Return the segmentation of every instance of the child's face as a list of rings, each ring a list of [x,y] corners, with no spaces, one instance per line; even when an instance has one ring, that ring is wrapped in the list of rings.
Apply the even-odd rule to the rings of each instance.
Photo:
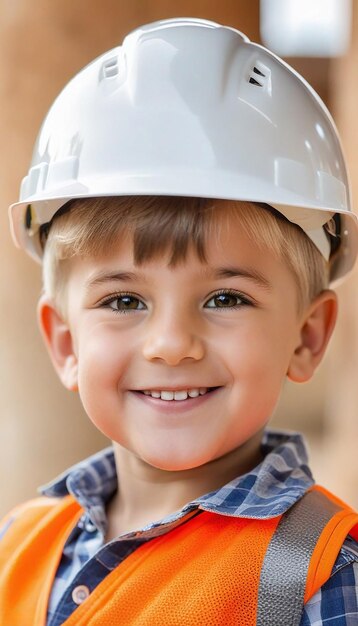
[[[168,268],[166,257],[151,261],[139,267],[133,263],[132,242],[122,241],[102,259],[77,258],[72,263],[67,290],[68,323],[72,339],[72,359],[73,383],[65,384],[78,388],[85,409],[94,424],[108,437],[151,465],[166,470],[190,469],[207,463],[254,439],[268,421],[278,400],[283,383],[301,343],[302,317],[298,315],[297,292],[293,277],[282,261],[256,247],[240,229],[236,218],[207,250],[208,263],[204,264],[191,252],[185,263],[174,268]],[[202,395],[181,400],[166,400],[143,393],[176,390],[197,395],[197,390],[210,390]]]

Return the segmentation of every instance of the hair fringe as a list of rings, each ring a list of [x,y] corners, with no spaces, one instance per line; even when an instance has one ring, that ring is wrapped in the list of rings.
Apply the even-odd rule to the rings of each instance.
[[[301,228],[290,222],[273,209],[268,210],[254,203],[201,198],[166,196],[125,196],[121,197],[106,197],[71,200],[52,221],[44,248],[43,275],[44,290],[61,306],[69,262],[73,257],[102,256],[113,247],[120,237],[128,237],[133,240],[135,264],[139,265],[167,254],[169,267],[185,262],[190,248],[194,249],[200,261],[206,263],[208,244],[218,246],[221,234],[229,229],[232,217],[236,218],[244,232],[262,250],[269,250],[278,258],[282,258],[292,272],[297,284],[300,305],[310,301],[329,285],[329,265]]]

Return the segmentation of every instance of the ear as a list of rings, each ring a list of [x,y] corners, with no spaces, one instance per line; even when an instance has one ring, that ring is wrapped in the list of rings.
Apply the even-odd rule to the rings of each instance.
[[[288,378],[295,382],[306,382],[310,380],[323,357],[328,343],[334,328],[337,316],[337,296],[332,290],[326,290],[319,295],[311,304],[308,309],[304,314],[300,330],[300,340],[292,356],[287,373]]]
[[[42,295],[38,304],[38,320],[41,332],[52,362],[59,377],[64,386],[69,390],[78,391],[77,382],[78,365],[71,332],[69,327],[50,298],[46,295]]]

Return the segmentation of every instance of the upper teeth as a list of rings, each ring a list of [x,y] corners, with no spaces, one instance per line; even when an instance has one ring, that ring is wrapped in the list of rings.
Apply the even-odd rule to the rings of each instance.
[[[165,400],[176,400],[178,401],[185,400],[189,397],[194,398],[200,395],[204,395],[208,390],[208,388],[198,388],[194,389],[183,390],[173,391],[168,390],[156,391],[146,390],[143,392],[145,395],[149,395],[154,398]]]

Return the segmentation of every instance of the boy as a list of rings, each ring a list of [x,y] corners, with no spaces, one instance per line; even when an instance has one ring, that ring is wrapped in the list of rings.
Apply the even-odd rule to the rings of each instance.
[[[39,303],[40,326],[53,363],[66,389],[78,390],[89,419],[112,440],[112,447],[73,467],[43,490],[44,497],[19,507],[3,522],[1,548],[0,621],[8,626],[143,624],[340,625],[357,623],[357,515],[335,497],[313,485],[300,435],[264,432],[286,377],[301,383],[310,379],[323,356],[336,320],[336,294],[327,286],[353,268],[357,249],[357,227],[350,209],[345,167],[334,125],[319,98],[292,69],[233,29],[200,20],[180,19],[155,23],[131,33],[121,47],[101,57],[75,77],[55,102],[40,132],[29,176],[23,182],[21,202],[12,207],[12,227],[17,244],[43,263],[44,291]]]

